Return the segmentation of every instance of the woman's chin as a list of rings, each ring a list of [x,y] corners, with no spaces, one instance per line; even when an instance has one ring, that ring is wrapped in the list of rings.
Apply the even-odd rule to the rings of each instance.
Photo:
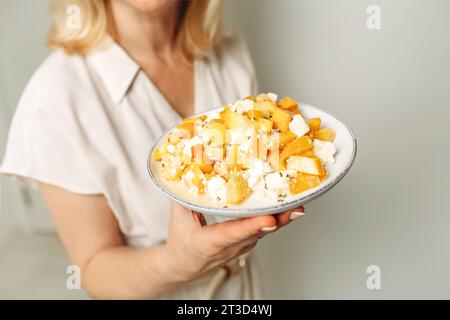
[[[119,1],[123,1],[137,10],[144,13],[155,13],[171,5],[171,4],[175,4],[179,1],[177,0],[117,0]]]

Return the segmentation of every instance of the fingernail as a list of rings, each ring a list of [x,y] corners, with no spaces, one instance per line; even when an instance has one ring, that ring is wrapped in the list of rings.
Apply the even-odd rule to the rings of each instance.
[[[294,220],[301,217],[305,215],[305,213],[304,212],[296,211],[292,211],[290,215],[290,220]]]
[[[267,232],[274,231],[277,227],[276,225],[272,227],[265,227],[261,228],[262,233],[263,232]]]

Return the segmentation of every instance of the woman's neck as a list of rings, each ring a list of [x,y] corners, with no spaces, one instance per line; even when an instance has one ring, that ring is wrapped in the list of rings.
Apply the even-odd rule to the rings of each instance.
[[[156,12],[147,13],[139,11],[124,1],[110,1],[110,6],[109,10],[114,22],[114,36],[116,41],[125,48],[132,57],[138,61],[147,61],[155,58],[164,59],[168,58],[174,53],[175,47],[175,32],[177,21],[178,0],[171,2]]]

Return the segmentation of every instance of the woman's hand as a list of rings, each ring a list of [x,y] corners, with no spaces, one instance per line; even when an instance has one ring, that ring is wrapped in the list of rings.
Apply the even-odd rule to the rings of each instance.
[[[185,208],[174,203],[170,220],[168,237],[165,248],[167,265],[174,274],[179,275],[179,281],[189,281],[199,278],[211,270],[226,263],[252,249],[260,238],[288,224],[296,218],[304,215],[304,208],[302,207],[286,212],[274,215],[270,215],[238,219],[210,225],[206,225],[203,215]]]

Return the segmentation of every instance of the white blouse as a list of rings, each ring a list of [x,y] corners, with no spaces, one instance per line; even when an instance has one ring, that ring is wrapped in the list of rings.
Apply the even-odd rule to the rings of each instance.
[[[86,56],[65,54],[58,51],[51,54],[32,76],[21,98],[11,125],[6,151],[0,173],[16,176],[31,184],[38,181],[57,186],[78,194],[101,194],[105,196],[117,220],[128,245],[135,247],[146,247],[162,243],[166,241],[171,202],[152,183],[147,175],[146,162],[149,150],[155,140],[181,118],[149,78],[119,45],[108,39],[102,47]],[[194,100],[195,112],[200,112],[257,93],[255,74],[247,48],[240,36],[228,35],[211,54],[194,62],[195,87]],[[238,274],[231,277],[220,286],[213,297],[225,299],[260,298],[254,262],[250,259]],[[205,298],[211,284],[218,280],[207,277],[166,294],[163,298]]]

